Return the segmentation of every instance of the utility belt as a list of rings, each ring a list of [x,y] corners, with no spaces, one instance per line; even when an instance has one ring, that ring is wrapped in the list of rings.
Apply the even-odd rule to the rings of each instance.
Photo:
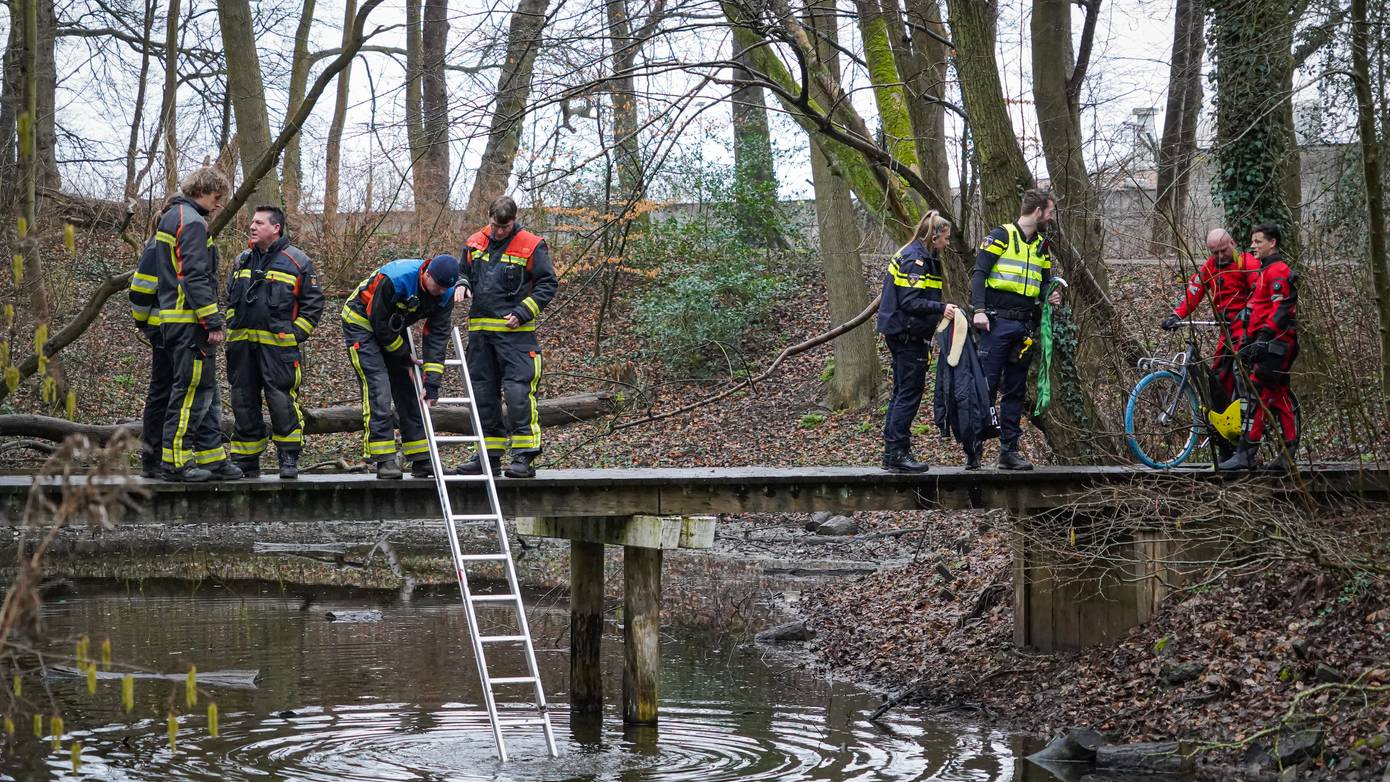
[[[986,313],[992,317],[997,317],[1024,323],[1032,323],[1039,319],[1040,313],[1038,306],[1024,309],[986,309]]]

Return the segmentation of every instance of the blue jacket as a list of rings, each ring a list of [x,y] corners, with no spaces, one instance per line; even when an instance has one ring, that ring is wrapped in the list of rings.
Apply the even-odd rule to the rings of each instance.
[[[899,250],[891,259],[885,275],[876,326],[877,331],[887,336],[905,335],[929,340],[946,307],[942,300],[942,269],[940,259],[919,241],[915,240]]]
[[[965,345],[955,366],[950,365],[949,358],[954,330],[962,323],[969,323],[964,317],[960,317],[937,335],[939,354],[933,403],[935,423],[943,436],[951,435],[965,447],[972,450],[980,443],[999,435],[997,409],[992,403],[988,383],[984,374],[973,329],[966,325]]]

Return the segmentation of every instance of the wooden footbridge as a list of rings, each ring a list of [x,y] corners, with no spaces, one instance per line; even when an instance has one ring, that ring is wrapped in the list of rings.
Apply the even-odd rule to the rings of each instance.
[[[1106,485],[1125,485],[1141,480],[1280,480],[1274,476],[1257,474],[1249,478],[1193,469],[1159,473],[1135,468],[1056,466],[1025,472],[940,468],[923,475],[893,474],[867,467],[542,470],[535,479],[498,481],[499,498],[521,534],[568,539],[571,543],[571,704],[577,710],[595,710],[602,702],[599,657],[602,617],[605,545],[624,545],[624,717],[631,723],[653,723],[657,718],[662,554],[667,549],[712,547],[717,513],[1003,508],[1021,516],[1063,506],[1079,494]],[[123,524],[236,523],[437,519],[439,512],[435,483],[430,480],[383,481],[364,474],[310,474],[296,481],[262,480],[195,484],[145,482],[148,492],[139,513],[126,513]],[[1017,550],[1014,592],[1015,641],[1043,649],[1069,648],[1110,639],[1146,618],[1157,597],[1135,585],[1103,598],[1075,596],[1041,578],[1024,576],[1030,552]],[[1354,497],[1373,502],[1390,502],[1390,467],[1325,463],[1300,473],[1299,489],[1322,501]],[[20,518],[34,479],[30,476],[0,476],[0,523],[13,524]],[[472,484],[453,484],[454,511],[462,513],[482,512],[487,504]]]

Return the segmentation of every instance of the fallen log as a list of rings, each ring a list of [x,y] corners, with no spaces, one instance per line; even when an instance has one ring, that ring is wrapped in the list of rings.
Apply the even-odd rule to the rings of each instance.
[[[23,414],[0,415],[0,437],[23,437],[60,442],[71,435],[82,434],[99,443],[107,443],[121,430],[138,437],[143,427],[139,420],[108,425],[78,423],[48,416]],[[540,423],[544,427],[554,427],[595,418],[616,411],[617,395],[609,390],[591,393],[543,400],[539,404]],[[337,406],[304,410],[305,435],[313,435],[361,431],[362,425],[361,410],[355,406]],[[434,407],[432,420],[438,432],[471,434],[471,413],[467,404]],[[232,416],[223,414],[223,431],[230,435],[233,427]]]

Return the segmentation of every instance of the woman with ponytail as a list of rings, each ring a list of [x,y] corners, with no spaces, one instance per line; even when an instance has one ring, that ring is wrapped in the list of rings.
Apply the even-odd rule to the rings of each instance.
[[[922,401],[930,354],[930,340],[940,320],[945,317],[954,317],[955,306],[942,301],[942,268],[939,254],[950,240],[951,224],[936,211],[927,211],[919,222],[912,241],[897,252],[890,261],[884,280],[876,328],[885,337],[892,359],[892,388],[884,430],[885,446],[882,465],[888,471],[918,473],[928,471],[929,465],[914,458],[911,449],[911,427]]]

